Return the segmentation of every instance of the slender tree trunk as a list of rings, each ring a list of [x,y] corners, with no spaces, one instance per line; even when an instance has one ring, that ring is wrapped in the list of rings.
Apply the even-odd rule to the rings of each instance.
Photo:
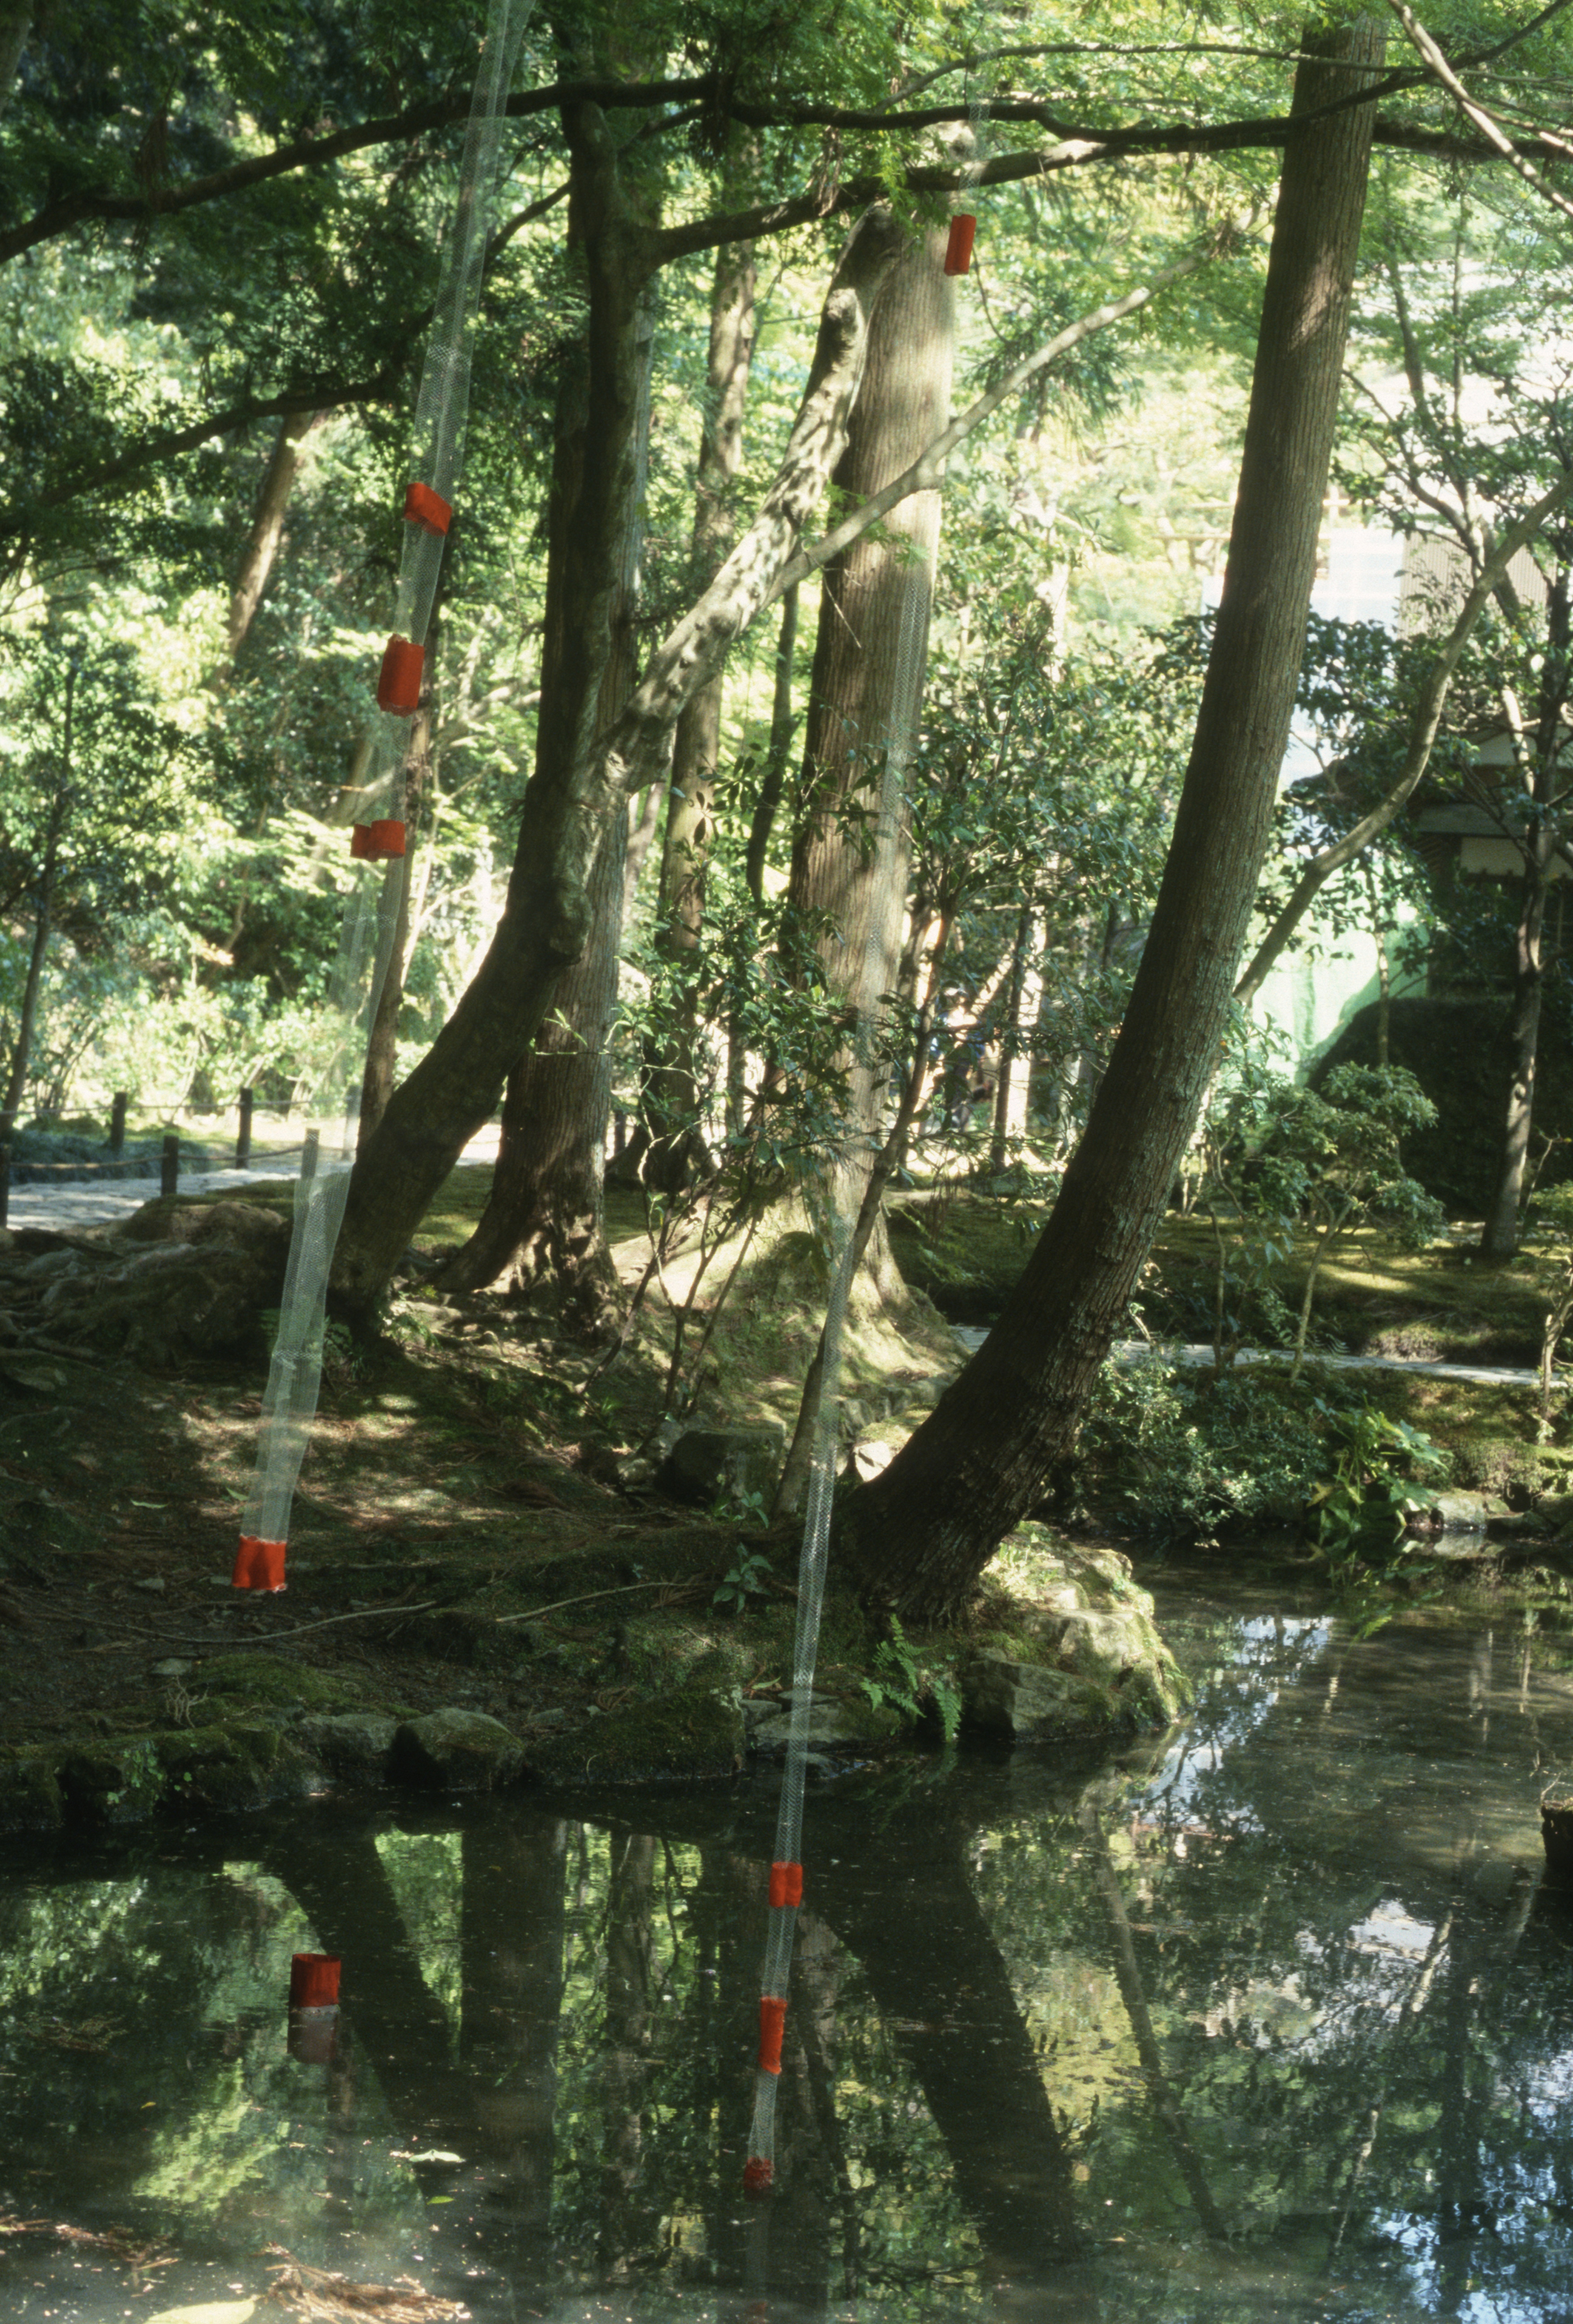
[[[729,490],[742,465],[743,427],[755,327],[754,245],[746,242],[718,246],[714,272],[707,378],[707,406],[699,461],[692,550],[696,576],[708,584],[722,559],[731,528]],[[662,953],[675,964],[691,958],[701,945],[707,873],[714,831],[714,799],[721,729],[723,679],[719,672],[689,700],[677,724],[662,851],[657,943]],[[701,1126],[702,1084],[695,1058],[700,1034],[698,995],[691,982],[680,1007],[671,1056],[652,1060],[643,1099],[652,1140],[641,1166],[646,1184],[675,1194],[708,1161]]]
[[[882,799],[889,758],[903,770],[916,736],[925,669],[941,503],[937,490],[915,494],[891,512],[884,538],[865,534],[826,567],[810,687],[800,808],[788,899],[794,922],[832,932],[815,940],[825,995],[847,1013],[877,1007],[898,982],[908,853],[904,782],[894,831],[884,827]],[[909,466],[944,426],[949,409],[955,319],[954,282],[943,272],[944,235],[927,231],[910,244],[875,315],[863,392],[834,482],[852,501],[868,497]],[[882,1221],[862,1212],[884,1100],[884,1079],[867,1060],[849,1059],[850,1127],[862,1149],[854,1158],[857,1231],[882,1297],[903,1296]],[[824,1381],[823,1339],[809,1373],[775,1505],[778,1514],[795,1509],[805,1488]]]
[[[1516,1248],[1531,1129],[1544,971],[1544,924],[1557,839],[1550,817],[1557,798],[1564,733],[1563,706],[1568,689],[1569,604],[1568,567],[1559,563],[1548,603],[1548,641],[1532,779],[1533,807],[1524,841],[1524,869],[1514,946],[1514,984],[1504,1039],[1507,1070],[1505,1116],[1495,1189],[1483,1228],[1480,1247],[1484,1258],[1500,1262],[1511,1259]]]
[[[282,537],[290,494],[298,473],[305,439],[328,416],[324,411],[288,418],[281,421],[259,490],[250,530],[232,589],[227,623],[224,656],[210,682],[220,685],[230,674],[247,637],[271,574]]]
[[[584,951],[559,982],[552,1015],[510,1076],[504,1106],[500,1150],[488,1204],[472,1236],[443,1273],[447,1286],[475,1289],[511,1269],[515,1288],[545,1293],[570,1330],[594,1338],[615,1324],[620,1294],[604,1230],[605,1147],[612,1075],[609,1034],[617,995],[627,822],[613,815],[588,884],[592,922]],[[633,374],[614,383],[618,408],[628,415],[634,444],[629,487],[618,511],[622,535],[607,550],[615,557],[619,585],[599,665],[574,650],[575,628],[583,616],[579,530],[597,443],[597,413],[608,398],[576,364],[560,391],[554,458],[538,756],[562,749],[573,733],[610,724],[628,696],[634,673],[634,628],[653,343],[653,306],[642,290],[636,328],[615,339]],[[588,715],[578,689],[593,689]]]
[[[368,1041],[357,1131],[357,1148],[375,1131],[383,1116],[394,1083],[397,1061],[397,1030],[411,946],[412,885],[416,860],[416,844],[422,798],[435,786],[431,780],[434,750],[437,635],[434,625],[429,635],[424,691],[412,730],[403,772],[403,816],[406,828],[406,853],[388,863],[384,876],[399,882],[399,900],[393,948]]]
[[[964,1602],[997,1545],[1033,1507],[1070,1444],[1165,1205],[1217,1054],[1263,861],[1303,650],[1318,531],[1335,423],[1373,130],[1370,107],[1356,106],[1291,132],[1286,145],[1227,567],[1193,745],[1157,908],[1119,1038],[1053,1213],[995,1331],[884,1476],[852,1493],[842,1512],[841,1537],[867,1597],[912,1619],[946,1613]],[[1296,78],[1294,110],[1300,115],[1356,89],[1383,53],[1379,25],[1366,17],[1330,36],[1312,35]]]
[[[479,968],[426,1057],[394,1093],[376,1132],[356,1160],[335,1261],[333,1293],[338,1312],[361,1318],[372,1313],[419,1220],[467,1142],[492,1111],[505,1077],[544,1018],[562,970],[581,955],[590,929],[589,879],[609,820],[625,818],[628,796],[664,774],[677,715],[763,607],[794,551],[841,450],[862,379],[871,318],[900,247],[899,229],[883,208],[865,212],[847,244],[828,290],[805,394],[775,478],[714,584],[663,639],[625,710],[600,737],[588,733],[538,765],[523,810],[519,844],[504,912]],[[615,594],[615,561],[607,558],[602,588],[607,621]],[[587,524],[585,554],[597,570],[604,533]],[[598,467],[615,468],[625,455],[615,441]],[[632,264],[649,246],[634,235]],[[600,483],[601,497],[614,497],[610,475]]]
[[[23,50],[32,29],[34,10],[33,0],[0,0],[0,114],[4,114],[13,95]]]
[[[45,857],[40,881],[34,928],[18,1015],[18,1025],[4,1099],[0,1101],[0,1142],[9,1140],[25,1093],[37,1021],[42,975],[52,926],[61,842],[69,812],[76,673],[74,665],[67,670],[61,747],[46,839]]]

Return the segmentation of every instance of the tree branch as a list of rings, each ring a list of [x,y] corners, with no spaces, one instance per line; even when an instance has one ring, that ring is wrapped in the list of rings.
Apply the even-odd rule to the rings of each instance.
[[[1530,189],[1567,217],[1573,217],[1573,203],[1553,188],[1523,159],[1517,147],[1485,109],[1470,97],[1433,38],[1420,23],[1404,0],[1389,0],[1390,5],[1430,76],[1446,90],[1497,154],[1505,160]]]
[[[780,572],[765,602],[772,602],[839,554],[905,497],[942,485],[948,456],[1027,381],[1076,345],[1139,310],[1172,282],[1196,272],[1216,255],[1227,237],[1217,235],[1156,275],[1152,281],[1089,311],[1011,368],[999,382],[949,423],[911,466],[864,503],[819,540],[800,551]]]
[[[160,462],[260,420],[382,401],[393,395],[405,367],[403,362],[365,381],[334,389],[319,382],[264,399],[247,399],[162,437],[145,440],[88,473],[51,487],[25,503],[0,513],[0,540],[26,532],[39,515],[85,493],[114,485]]]
[[[98,220],[143,224],[241,192],[305,168],[315,168],[373,146],[406,142],[467,121],[472,99],[467,89],[463,94],[347,127],[319,137],[306,135],[175,189],[129,195],[86,188],[47,205],[28,220],[0,232],[0,264],[79,226]],[[510,119],[556,111],[566,105],[588,100],[604,107],[652,106],[716,93],[714,76],[640,83],[567,82],[512,95],[505,109]]]
[[[1411,717],[1409,742],[1402,774],[1384,798],[1342,838],[1319,853],[1309,864],[1235,989],[1234,1000],[1245,1007],[1257,996],[1267,974],[1322,887],[1338,871],[1362,853],[1393,821],[1423,777],[1433,747],[1452,676],[1467,641],[1511,561],[1557,511],[1573,501],[1573,471],[1568,472],[1515,524],[1508,528],[1481,567],[1450,632],[1433,660]]]

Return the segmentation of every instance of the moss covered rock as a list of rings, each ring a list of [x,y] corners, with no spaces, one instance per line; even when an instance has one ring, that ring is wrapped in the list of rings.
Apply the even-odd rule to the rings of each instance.
[[[1005,1547],[1028,1569],[1031,1588],[1022,1593],[1010,1631],[978,1647],[959,1672],[966,1723],[983,1731],[1018,1737],[1094,1736],[1166,1725],[1178,1714],[1187,1696],[1184,1680],[1157,1630],[1152,1597],[1134,1583],[1129,1561],[1114,1549],[1068,1545],[1040,1525],[1019,1527]]]
[[[517,1778],[523,1768],[524,1753],[517,1738],[500,1721],[486,1714],[449,1706],[398,1726],[393,1738],[391,1765],[395,1780],[422,1786],[471,1790],[494,1790]]]

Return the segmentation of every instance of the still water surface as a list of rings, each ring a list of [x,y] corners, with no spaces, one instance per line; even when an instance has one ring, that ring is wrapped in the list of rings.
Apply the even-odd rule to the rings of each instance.
[[[1118,1757],[921,1759],[811,1793],[804,1840],[808,1883],[784,2058],[775,2196],[761,2205],[741,2198],[773,1803],[768,1782],[721,1794],[333,1810],[5,1850],[0,1866],[0,2317],[88,2324],[186,2312],[209,2324],[279,2317],[259,2300],[284,2256],[365,2282],[406,2276],[481,2319],[759,2324],[1003,2317],[1066,2324],[1464,2318],[1487,2324],[1550,2324],[1573,2313],[1573,1914],[1539,1894],[1538,1792],[1573,1765],[1573,1655],[1524,1633],[1392,1628],[1359,1642],[1324,1620],[1191,1621],[1198,1708],[1183,1731]],[[345,2001],[330,2056],[291,2056],[283,2006],[292,1950],[341,1952]]]

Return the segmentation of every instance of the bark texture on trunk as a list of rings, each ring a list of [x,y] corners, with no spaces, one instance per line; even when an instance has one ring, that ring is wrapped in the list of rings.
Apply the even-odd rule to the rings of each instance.
[[[618,1285],[604,1230],[605,1144],[612,1082],[610,1029],[618,996],[627,816],[611,816],[588,887],[592,918],[585,949],[558,983],[551,1017],[508,1078],[492,1194],[471,1238],[443,1272],[448,1288],[476,1289],[508,1273],[514,1289],[547,1294],[562,1323],[590,1338],[615,1326],[621,1306]],[[634,677],[634,631],[653,348],[653,306],[642,290],[634,331],[616,336],[615,347],[634,366],[633,381],[615,383],[617,409],[630,412],[635,445],[631,488],[618,511],[621,536],[602,552],[616,566],[618,590],[600,668],[569,648],[580,621],[587,574],[579,524],[597,451],[597,411],[609,398],[581,360],[573,364],[560,391],[549,521],[549,560],[537,758],[562,750],[586,724],[586,706],[571,689],[594,686],[588,722],[593,728],[609,724],[627,698]]]
[[[825,568],[807,717],[804,759],[789,886],[790,923],[811,928],[825,993],[848,1013],[876,1006],[898,983],[909,847],[904,781],[893,829],[884,825],[882,798],[889,759],[904,770],[916,734],[922,693],[941,511],[938,489],[914,494],[890,512],[881,533],[862,536]],[[949,411],[955,326],[954,281],[943,272],[944,233],[923,233],[909,245],[876,313],[862,392],[834,483],[854,503],[872,496],[911,466],[945,426]],[[868,1267],[881,1300],[905,1298],[881,1216],[861,1213],[884,1109],[884,1074],[866,1060],[847,1059],[851,1135],[859,1142],[852,1199],[861,1246],[853,1263]],[[805,1491],[824,1383],[824,1336],[810,1367],[774,1507],[779,1517],[797,1508]]]
[[[883,209],[865,214],[847,243],[828,293],[807,390],[779,470],[756,514],[709,589],[658,646],[643,680],[611,729],[538,766],[523,804],[519,846],[504,916],[478,970],[426,1057],[393,1095],[377,1131],[356,1160],[336,1258],[332,1289],[337,1310],[356,1318],[373,1310],[423,1213],[467,1140],[492,1112],[504,1081],[544,1017],[563,969],[582,954],[593,917],[588,883],[610,817],[625,816],[629,794],[666,775],[672,730],[682,708],[767,603],[838,457],[862,377],[870,317],[900,246],[899,229]],[[607,621],[616,576],[606,574]],[[649,245],[636,235],[634,256]]]
[[[1266,843],[1303,649],[1319,522],[1333,435],[1373,132],[1370,108],[1356,106],[1292,132],[1285,152],[1227,567],[1193,745],[1157,908],[1120,1036],[1051,1218],[991,1336],[882,1478],[853,1493],[841,1514],[840,1539],[867,1598],[914,1618],[946,1613],[963,1602],[998,1544],[1033,1507],[1073,1438],[1167,1200],[1223,1030]],[[1294,108],[1302,115],[1357,88],[1382,56],[1381,29],[1365,18],[1325,39],[1297,73]]]
[[[1569,637],[1568,569],[1559,563],[1549,596],[1547,650],[1531,781],[1533,805],[1524,841],[1524,870],[1514,941],[1514,985],[1503,1043],[1506,1070],[1505,1115],[1494,1194],[1484,1223],[1480,1247],[1484,1258],[1500,1261],[1512,1258],[1517,1247],[1531,1132],[1544,971],[1544,925],[1556,847],[1556,834],[1551,822],[1563,777],[1562,750]]]
[[[252,523],[231,593],[223,660],[214,677],[216,684],[227,677],[242,650],[264,592],[281,542],[289,499],[299,469],[305,439],[328,415],[321,412],[287,418],[281,421],[259,490]]]
[[[897,832],[882,844],[878,823],[884,770],[892,752],[904,767],[915,737],[923,684],[940,518],[940,493],[929,489],[897,504],[876,534],[865,534],[825,568],[810,690],[800,796],[794,834],[788,901],[794,912],[831,925],[817,946],[826,991],[854,1007],[865,990],[877,996],[893,990],[897,974],[908,852],[903,798]],[[949,415],[955,315],[954,281],[943,272],[944,235],[928,233],[909,246],[882,300],[871,335],[863,389],[833,483],[853,503],[866,499],[908,468],[942,429]],[[872,1129],[875,1102],[866,1083],[854,1091],[860,1128]]]
[[[753,243],[720,245],[714,272],[707,375],[707,408],[699,458],[692,550],[696,577],[708,585],[721,560],[732,524],[728,493],[741,467],[744,419],[754,337],[755,265]],[[723,678],[718,671],[689,702],[677,724],[662,858],[657,942],[662,953],[675,961],[694,954],[701,943],[708,866],[714,835],[714,798],[721,732]],[[652,1142],[641,1165],[647,1184],[675,1193],[708,1159],[698,1116],[701,1084],[694,1059],[699,1033],[698,1004],[691,991],[680,1019],[674,1055],[652,1063],[644,1094]]]

